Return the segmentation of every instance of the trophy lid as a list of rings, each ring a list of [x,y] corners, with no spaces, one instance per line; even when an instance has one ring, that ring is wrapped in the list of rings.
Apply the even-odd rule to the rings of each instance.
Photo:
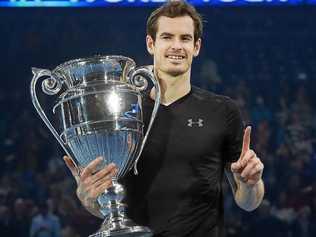
[[[135,68],[136,65],[133,59],[123,56],[116,55],[106,56],[97,55],[92,57],[86,58],[82,58],[71,60],[59,65],[52,71],[52,75],[63,80],[69,89],[79,86],[102,81],[104,82],[113,81],[122,82],[126,82],[128,78],[128,74],[131,69]]]

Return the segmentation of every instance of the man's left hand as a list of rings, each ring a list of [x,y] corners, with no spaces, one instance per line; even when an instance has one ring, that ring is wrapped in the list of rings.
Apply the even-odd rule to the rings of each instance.
[[[231,164],[231,170],[233,173],[236,179],[243,183],[244,183],[251,187],[258,183],[262,178],[262,177],[264,166],[260,159],[259,159],[254,151],[250,149],[250,141],[251,127],[247,126],[244,133],[243,140],[242,151],[240,156],[238,160],[235,162]]]

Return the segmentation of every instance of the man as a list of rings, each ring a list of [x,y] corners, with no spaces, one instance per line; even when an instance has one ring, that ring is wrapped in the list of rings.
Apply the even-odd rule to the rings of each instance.
[[[153,12],[147,22],[147,33],[146,42],[148,52],[153,56],[155,77],[159,80],[161,88],[161,105],[156,119],[138,165],[139,175],[129,174],[123,181],[127,190],[128,215],[138,224],[148,226],[154,231],[155,236],[172,237],[188,236],[192,237],[223,236],[223,201],[221,184],[225,168],[232,173],[230,180],[236,202],[241,208],[250,211],[258,207],[264,195],[264,187],[262,179],[263,164],[250,147],[250,127],[246,128],[243,136],[243,126],[239,111],[231,99],[192,87],[190,82],[192,61],[199,53],[201,45],[202,27],[202,21],[200,16],[192,6],[182,1],[173,1],[167,3]],[[87,209],[96,216],[100,216],[97,210],[95,198],[111,185],[111,177],[117,172],[113,164],[95,173],[97,166],[101,160],[97,159],[87,166],[78,177],[74,166],[69,158],[65,157],[65,161],[78,183],[77,195]],[[146,125],[153,104],[154,92],[153,88],[144,102],[145,120]]]

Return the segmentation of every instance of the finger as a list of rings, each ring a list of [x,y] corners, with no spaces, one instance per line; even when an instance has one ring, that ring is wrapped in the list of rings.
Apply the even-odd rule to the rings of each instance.
[[[111,164],[107,166],[103,169],[98,172],[91,177],[91,182],[92,184],[99,181],[99,180],[103,179],[108,176],[112,174],[112,173],[116,174],[114,172],[116,169],[116,167],[114,163],[111,163]]]
[[[253,160],[252,162],[251,160],[243,170],[241,174],[241,177],[244,178],[248,179],[250,174],[255,168],[258,163],[258,162]]]
[[[96,182],[95,182],[93,186],[97,188],[98,188],[98,187],[103,185],[103,183],[110,181],[112,181],[112,179],[117,173],[117,169],[112,170],[107,176],[106,176],[101,179],[100,179]]]
[[[231,164],[231,171],[234,173],[239,173],[239,171],[242,167],[240,162],[238,161]]]
[[[95,159],[86,166],[83,171],[80,178],[82,179],[80,180],[84,180],[88,177],[92,175],[92,174],[96,172],[97,166],[101,163],[102,159],[102,157],[99,157]]]
[[[114,169],[105,177],[92,184],[93,183],[88,183],[85,181],[82,184],[80,189],[77,189],[77,196],[81,198],[78,199],[83,200],[93,200],[98,197],[101,193],[105,191],[105,188],[107,188],[111,186],[112,182],[112,178],[116,173],[117,172],[116,169]],[[91,177],[89,177],[86,180],[87,180]]]
[[[240,163],[243,169],[250,161],[250,160],[256,157],[256,153],[254,151],[250,149],[250,150],[247,151],[242,159],[239,160]]]
[[[260,161],[255,167],[255,168],[250,171],[249,175],[249,179],[253,179],[251,178],[257,175],[262,173],[263,171],[264,166],[263,165]]]
[[[240,156],[242,159],[245,154],[250,148],[250,140],[251,130],[251,126],[247,126],[244,132],[243,140],[242,149],[241,156]]]
[[[63,159],[66,165],[71,172],[71,173],[78,183],[79,177],[79,176],[78,172],[77,167],[74,162],[70,157],[66,156],[64,156]]]
[[[90,194],[91,197],[96,198],[101,194],[105,192],[106,192],[106,190],[112,186],[112,180],[109,180],[105,182],[101,185],[91,191]]]
[[[73,175],[77,174],[77,170],[75,165],[71,158],[67,156],[64,156],[63,159],[67,167],[68,167],[72,174]]]

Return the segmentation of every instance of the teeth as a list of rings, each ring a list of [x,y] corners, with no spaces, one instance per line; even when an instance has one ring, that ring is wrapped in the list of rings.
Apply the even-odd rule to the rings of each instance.
[[[181,56],[170,55],[166,57],[169,57],[167,58],[173,59],[180,60],[184,58],[185,57]]]

